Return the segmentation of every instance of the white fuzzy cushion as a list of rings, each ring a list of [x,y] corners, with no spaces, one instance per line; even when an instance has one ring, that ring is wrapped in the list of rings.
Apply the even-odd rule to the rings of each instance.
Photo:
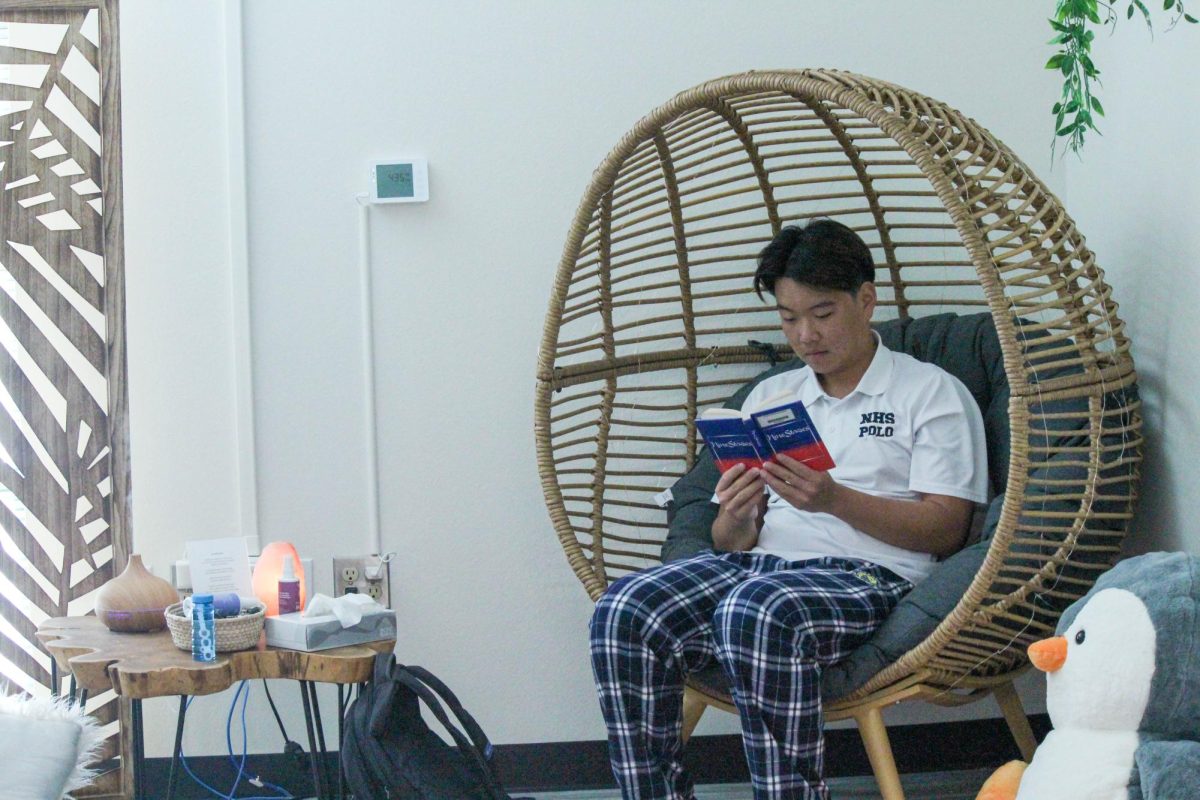
[[[3,781],[3,797],[7,800],[57,800],[91,782],[95,773],[86,766],[98,755],[104,737],[95,721],[77,708],[61,700],[13,695],[0,697],[0,775]]]

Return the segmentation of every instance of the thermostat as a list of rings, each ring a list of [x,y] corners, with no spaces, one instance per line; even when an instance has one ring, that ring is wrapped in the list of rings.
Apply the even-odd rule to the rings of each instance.
[[[427,161],[423,158],[402,158],[390,160],[373,162],[371,180],[371,202],[376,203],[407,203],[429,201],[429,191]]]

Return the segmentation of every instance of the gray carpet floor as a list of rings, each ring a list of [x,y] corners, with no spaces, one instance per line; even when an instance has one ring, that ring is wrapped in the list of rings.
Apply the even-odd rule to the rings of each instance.
[[[906,796],[912,800],[974,800],[981,785],[990,774],[991,770],[928,773],[901,776]],[[833,800],[877,800],[880,796],[876,783],[871,776],[830,779],[829,784]],[[752,794],[748,783],[697,786],[697,800],[751,800]],[[620,794],[614,790],[595,790],[555,793],[541,793],[530,795],[538,800],[620,800]]]

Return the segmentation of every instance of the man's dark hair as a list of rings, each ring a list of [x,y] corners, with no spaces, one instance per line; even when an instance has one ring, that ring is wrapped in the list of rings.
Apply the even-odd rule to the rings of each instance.
[[[761,299],[764,290],[774,296],[776,283],[781,278],[788,278],[812,288],[855,292],[865,283],[875,281],[875,268],[870,250],[863,240],[852,229],[841,223],[828,219],[817,219],[804,226],[790,226],[783,228],[760,253],[754,280],[755,291]]]

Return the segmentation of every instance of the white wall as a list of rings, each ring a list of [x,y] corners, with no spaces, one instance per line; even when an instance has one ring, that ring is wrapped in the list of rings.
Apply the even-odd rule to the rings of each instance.
[[[157,574],[167,578],[169,564],[183,555],[184,541],[247,534],[240,515],[238,400],[230,228],[229,147],[225,82],[225,28],[219,3],[167,3],[123,2],[121,37],[127,336],[128,342],[134,548]],[[217,731],[229,699],[223,696],[197,700],[185,744],[192,753],[224,752],[223,730]],[[170,755],[175,703],[166,700],[147,703],[147,751],[151,756]],[[301,731],[302,717],[290,727]]]
[[[355,193],[365,191],[369,159],[414,152],[429,158],[432,199],[427,205],[372,208],[382,524],[385,548],[399,552],[392,576],[401,629],[398,656],[441,674],[499,743],[603,738],[587,661],[586,626],[590,605],[561,554],[543,505],[533,452],[532,419],[535,358],[553,275],[571,217],[594,166],[641,116],[679,91],[709,78],[752,68],[827,66],[883,77],[951,103],[988,126],[1059,192],[1049,165],[1049,108],[1058,87],[1040,67],[1047,57],[1045,9],[1035,4],[967,4],[948,0],[863,4],[789,0],[769,2],[579,2],[421,3],[248,0],[244,31],[255,447],[261,540],[288,538],[317,561],[319,590],[330,591],[330,558],[368,548]],[[231,245],[223,175],[229,163],[220,4],[124,0],[122,23],[135,546],[159,567],[192,537],[229,534],[239,525],[233,276],[221,253]],[[173,703],[148,703],[150,756],[168,754]],[[188,725],[191,752],[222,752],[223,738],[201,735],[199,721]],[[945,712],[905,708],[892,717],[900,722],[947,718]],[[711,714],[700,732],[736,731],[733,716]],[[277,738],[264,724],[251,749],[277,750]],[[199,707],[206,723],[223,719],[223,700]]]
[[[1101,121],[1103,136],[1090,136],[1082,162],[1072,157],[1065,158],[1068,187],[1066,203],[1112,285],[1133,344],[1148,440],[1141,484],[1142,497],[1129,551],[1180,550],[1200,554],[1200,526],[1195,515],[1195,454],[1200,446],[1200,358],[1200,224],[1200,163],[1195,136],[1200,127],[1200,26],[1183,24],[1170,33],[1158,32],[1152,41],[1143,25],[1126,24],[1114,35],[1096,38],[1097,61],[1104,81],[1100,96],[1109,117]]]
[[[226,176],[228,153],[225,131],[224,54],[220,46],[224,33],[217,5],[129,3],[121,40],[125,198],[126,295],[132,453],[138,465],[133,484],[135,547],[156,572],[165,576],[168,563],[182,556],[184,540],[240,533],[232,301],[229,255],[229,195]],[[178,48],[178,42],[196,42],[196,47]]]

